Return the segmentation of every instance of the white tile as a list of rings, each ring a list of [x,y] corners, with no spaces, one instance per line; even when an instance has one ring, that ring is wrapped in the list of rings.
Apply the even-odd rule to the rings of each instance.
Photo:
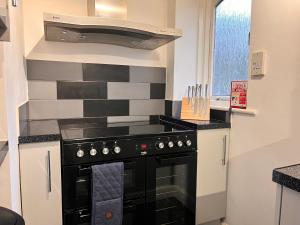
[[[166,70],[165,68],[155,67],[141,67],[131,66],[130,69],[130,82],[136,82],[155,83],[165,83],[166,81]]]
[[[130,114],[131,116],[142,115],[164,115],[165,113],[165,101],[163,100],[130,100]]]
[[[115,82],[109,82],[107,87],[108,91],[108,99],[150,99],[150,84],[144,83],[133,83]]]
[[[29,102],[29,118],[34,120],[35,119],[56,119],[75,118],[79,118],[83,117],[83,101],[81,100],[34,100]]]
[[[56,81],[28,81],[28,85],[29,99],[32,100],[52,100],[57,99],[57,86]]]

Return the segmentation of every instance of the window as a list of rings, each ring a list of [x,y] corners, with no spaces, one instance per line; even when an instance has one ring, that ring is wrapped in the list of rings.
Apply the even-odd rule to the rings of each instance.
[[[213,72],[211,81],[212,83],[212,97],[230,96],[231,81],[236,80],[247,80],[248,76],[249,41],[251,17],[251,0],[223,0],[217,4],[215,15],[214,37],[213,60]]]

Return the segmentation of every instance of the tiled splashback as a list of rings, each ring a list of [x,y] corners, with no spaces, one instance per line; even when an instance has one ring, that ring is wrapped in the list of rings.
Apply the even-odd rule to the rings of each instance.
[[[28,109],[29,119],[54,119],[71,118],[94,117],[108,117],[109,122],[119,121],[140,120],[148,120],[150,115],[154,115],[165,114],[165,100],[166,78],[166,68],[143,67],[97,64],[87,64],[63,62],[32,60],[27,60],[27,74],[29,86],[29,102]]]

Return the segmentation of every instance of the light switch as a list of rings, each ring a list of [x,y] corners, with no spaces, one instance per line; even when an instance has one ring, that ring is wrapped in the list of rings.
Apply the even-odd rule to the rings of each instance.
[[[254,76],[261,76],[266,74],[266,61],[265,63],[266,53],[263,51],[258,51],[260,52],[256,52],[252,53],[251,62],[251,75]]]

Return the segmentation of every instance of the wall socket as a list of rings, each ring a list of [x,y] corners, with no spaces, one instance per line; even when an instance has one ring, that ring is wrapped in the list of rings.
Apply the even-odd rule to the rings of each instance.
[[[251,75],[254,76],[262,76],[266,74],[266,53],[263,51],[260,51],[252,53],[251,62]]]

